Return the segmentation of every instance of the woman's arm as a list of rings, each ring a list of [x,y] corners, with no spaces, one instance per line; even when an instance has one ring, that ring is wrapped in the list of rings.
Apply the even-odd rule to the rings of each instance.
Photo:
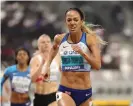
[[[100,49],[98,45],[96,37],[92,35],[88,35],[85,37],[87,37],[86,41],[88,45],[90,52],[91,50],[90,54],[88,54],[82,51],[82,50],[78,45],[74,46],[71,47],[73,47],[73,51],[74,49],[75,51],[80,53],[86,60],[88,63],[89,64],[90,64],[93,69],[99,70],[101,67],[101,62]]]
[[[6,68],[5,72],[2,77],[0,81],[1,84],[0,89],[0,96],[2,96],[2,92],[3,86],[6,80],[8,79],[10,71],[9,67],[7,68]]]
[[[58,52],[61,41],[64,36],[62,35],[64,34],[58,34],[60,35],[56,35],[54,38],[54,40],[52,48],[51,48],[48,60],[46,62],[46,66],[48,66],[49,67],[53,59],[54,59]]]
[[[90,50],[90,55],[88,55],[84,53],[82,54],[83,56],[88,62],[92,67],[94,69],[99,70],[101,67],[101,60],[100,49],[98,41],[97,43],[96,35],[87,35],[87,43]]]
[[[42,70],[42,69],[44,62],[43,60],[42,63],[40,62],[37,56],[35,56],[31,59],[30,66],[30,73],[31,79],[34,83],[41,74]]]
[[[57,54],[59,49],[60,44],[62,40],[65,35],[66,34],[59,34],[55,36],[54,39],[53,45],[50,51],[49,56],[49,57],[46,62],[44,66],[45,66],[45,74],[47,71],[49,77],[50,75],[50,67],[51,63]]]

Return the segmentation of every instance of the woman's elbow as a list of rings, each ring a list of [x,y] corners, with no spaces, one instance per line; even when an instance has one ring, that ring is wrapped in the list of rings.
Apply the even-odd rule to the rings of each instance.
[[[98,71],[99,71],[101,67],[99,66],[98,66],[94,69]]]
[[[36,82],[36,77],[32,74],[30,74],[30,77],[32,82]]]
[[[94,69],[98,71],[99,71],[101,67],[101,63],[96,64],[93,68]]]

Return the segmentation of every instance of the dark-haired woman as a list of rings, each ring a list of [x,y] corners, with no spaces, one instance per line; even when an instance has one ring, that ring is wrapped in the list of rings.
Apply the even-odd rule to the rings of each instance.
[[[53,59],[56,55],[59,51],[59,53],[61,57],[61,76],[59,88],[56,96],[57,100],[58,106],[91,106],[92,104],[92,89],[91,85],[90,74],[91,68],[96,69],[94,70],[99,70],[101,66],[101,60],[99,44],[103,44],[107,43],[105,42],[96,35],[91,29],[87,27],[84,21],[85,21],[84,15],[82,11],[80,9],[76,8],[71,8],[65,12],[65,21],[68,28],[69,32],[64,34],[60,34],[56,35],[54,39],[54,43],[53,47],[50,52],[49,58],[46,62],[45,67],[46,71],[50,69],[50,65]],[[43,73],[45,74],[47,71]]]
[[[30,73],[29,63],[30,61],[30,54],[28,50],[24,48],[21,48],[17,50],[15,54],[15,60],[16,64],[8,67],[9,68],[6,68],[5,72],[1,81],[1,97],[2,95],[2,89],[4,82],[8,79],[10,80],[11,86],[11,96],[10,103],[11,101],[11,106],[30,106],[31,102],[30,104],[30,99],[28,94],[30,85],[31,84]]]

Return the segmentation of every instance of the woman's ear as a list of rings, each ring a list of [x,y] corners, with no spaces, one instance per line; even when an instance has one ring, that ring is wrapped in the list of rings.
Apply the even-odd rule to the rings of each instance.
[[[81,20],[81,23],[84,24],[84,20]]]
[[[85,20],[81,20],[81,28],[83,26],[85,22],[83,21]]]

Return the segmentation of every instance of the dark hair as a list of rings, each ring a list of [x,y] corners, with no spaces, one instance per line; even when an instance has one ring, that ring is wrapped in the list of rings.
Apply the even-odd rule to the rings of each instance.
[[[72,10],[77,11],[79,13],[81,20],[85,20],[85,17],[83,12],[78,8],[69,8],[65,13],[66,16],[67,12],[71,11]]]
[[[78,8],[70,8],[65,12],[65,16],[67,13],[68,12],[72,10],[77,11],[79,14],[82,21],[83,19],[84,23],[83,21],[81,28],[82,32],[84,32],[88,34],[90,34],[96,37],[98,42],[99,43],[104,45],[108,43],[104,41],[98,36],[96,36],[96,34],[92,29],[91,27],[90,29],[90,25],[85,22],[85,18],[84,13]],[[94,29],[94,26],[93,27]]]
[[[19,64],[18,63],[17,59],[16,59],[19,51],[25,51],[28,55],[29,58],[27,63],[29,66],[30,60],[31,59],[30,52],[28,51],[29,50],[23,47],[20,48],[18,48],[15,52],[15,64]]]

